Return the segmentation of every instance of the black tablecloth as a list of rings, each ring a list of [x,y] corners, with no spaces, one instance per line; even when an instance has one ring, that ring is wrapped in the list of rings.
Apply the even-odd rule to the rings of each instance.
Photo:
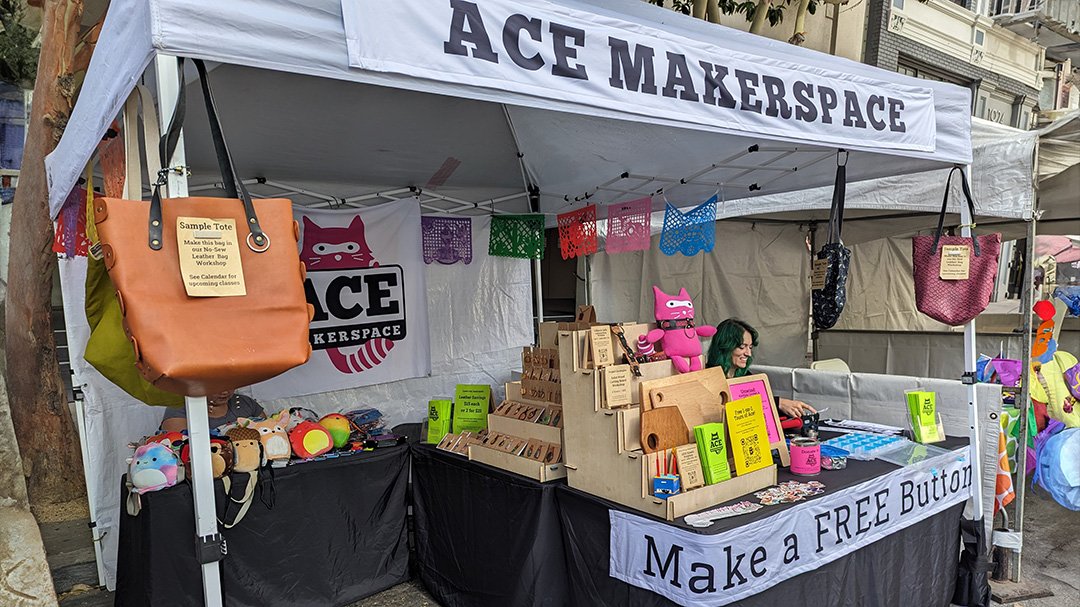
[[[423,445],[413,447],[415,532],[420,576],[427,589],[444,607],[500,605],[674,606],[665,597],[609,577],[609,509],[648,515],[568,487],[565,482],[541,483]],[[900,530],[857,551],[733,604],[745,606],[790,605],[901,607],[947,606],[953,593],[959,549],[959,526],[962,504]],[[817,477],[830,494],[898,469],[884,461],[852,461],[844,471],[826,471]],[[698,533],[721,533],[779,513],[793,505],[781,505],[718,521],[705,530],[688,526],[680,519],[669,524]],[[808,479],[780,469],[777,481]],[[965,445],[964,439],[954,439],[938,445],[949,449]]]
[[[760,593],[731,604],[746,607],[768,607],[788,605],[802,607],[947,607],[953,594],[959,550],[959,522],[964,505],[960,504],[881,539],[855,552],[783,582]],[[625,607],[656,607],[677,605],[664,597],[609,576],[609,509],[630,510],[565,486],[557,488],[570,586],[569,605]],[[772,515],[777,511],[766,509]]]
[[[234,528],[220,531],[227,541],[229,555],[221,562],[225,604],[229,607],[252,606],[342,606],[409,579],[406,509],[409,451],[406,445],[320,461],[293,465],[274,471],[275,505],[269,510],[257,490],[248,514]],[[172,488],[142,495],[142,510],[138,516],[121,515],[116,598],[116,606],[203,605],[201,569],[195,558],[194,514],[190,484],[182,483]],[[225,499],[221,481],[214,482],[220,514]]]
[[[539,482],[421,444],[413,445],[414,527],[419,576],[427,589],[444,607],[475,606],[505,607],[546,605],[552,607],[569,605],[562,534],[555,499],[555,488],[566,481]]]

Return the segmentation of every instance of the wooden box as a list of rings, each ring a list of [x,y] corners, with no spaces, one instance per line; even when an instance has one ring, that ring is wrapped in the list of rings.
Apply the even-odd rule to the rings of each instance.
[[[566,470],[563,463],[550,465],[508,453],[503,452],[480,445],[473,445],[468,448],[469,459],[483,463],[536,480],[542,483],[557,479],[566,477]]]
[[[508,434],[521,438],[535,438],[548,443],[563,444],[563,429],[551,426],[493,414],[488,414],[488,426],[489,432],[497,432],[503,434]]]

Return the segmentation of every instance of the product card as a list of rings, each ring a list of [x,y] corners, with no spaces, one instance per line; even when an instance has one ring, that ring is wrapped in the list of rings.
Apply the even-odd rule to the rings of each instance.
[[[759,394],[745,398],[732,401],[725,406],[725,412],[732,453],[737,475],[742,475],[769,466],[773,464],[762,402]]]
[[[828,265],[828,259],[814,259],[812,263],[811,290],[819,290],[825,288],[825,283]]]
[[[677,466],[680,477],[681,486],[683,490],[687,490],[699,487],[705,484],[704,476],[698,452],[698,448],[696,444],[689,444],[680,446],[676,448],[677,461]]]
[[[629,365],[614,365],[604,369],[604,383],[605,395],[608,407],[613,408],[632,404],[631,383],[631,370]]]
[[[465,430],[478,431],[487,427],[487,415],[491,407],[491,388],[487,385],[457,385],[455,394],[453,422],[453,432],[461,432]]]
[[[613,364],[615,362],[610,329],[607,325],[598,325],[590,328],[591,340],[591,348],[592,358],[594,366],[598,368]]]
[[[963,280],[969,278],[970,255],[971,249],[969,245],[943,245],[941,248],[941,255],[940,278],[943,280]]]
[[[197,297],[242,296],[247,295],[240,255],[235,220],[191,217],[178,217],[176,230],[180,267],[187,295]]]

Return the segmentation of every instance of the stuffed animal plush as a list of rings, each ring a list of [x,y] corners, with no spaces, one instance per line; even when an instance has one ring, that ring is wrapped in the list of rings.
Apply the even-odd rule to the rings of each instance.
[[[338,449],[348,443],[351,433],[351,425],[348,419],[343,415],[336,413],[326,415],[317,422],[328,430],[333,440],[333,446]]]
[[[265,462],[265,458],[260,441],[259,431],[252,428],[234,427],[227,432],[235,457],[233,468],[234,472],[256,472]]]
[[[210,443],[212,472],[215,479],[221,478],[231,472],[235,458],[230,441],[218,438],[211,438]],[[185,444],[181,453],[181,459],[185,466],[190,469],[190,452],[189,445]]]
[[[289,437],[293,452],[300,458],[312,458],[327,452],[333,447],[333,439],[329,431],[320,424],[306,421],[299,424],[290,432]]]
[[[270,461],[287,461],[291,456],[291,452],[288,435],[286,431],[290,418],[289,411],[285,410],[276,416],[263,421],[259,421],[243,418],[238,420],[239,425],[257,430],[265,458]]]
[[[136,448],[133,457],[128,459],[129,467],[129,481],[132,485],[132,491],[140,495],[146,492],[155,491],[176,484],[178,477],[178,461],[176,455],[168,445],[160,442],[150,442]]]
[[[677,371],[683,373],[702,369],[702,348],[699,337],[712,337],[716,332],[716,328],[708,325],[697,327],[694,322],[694,306],[685,288],[681,289],[677,296],[669,296],[654,286],[654,294],[655,298],[654,313],[659,328],[650,331],[646,338],[649,343],[660,342],[663,351],[672,361]]]

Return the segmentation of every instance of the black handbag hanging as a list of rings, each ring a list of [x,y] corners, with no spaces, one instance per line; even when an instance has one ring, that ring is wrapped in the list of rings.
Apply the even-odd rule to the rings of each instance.
[[[838,149],[837,160],[837,168],[828,227],[828,240],[817,253],[813,262],[812,287],[812,311],[815,328],[819,330],[829,329],[835,325],[844,307],[846,299],[846,287],[851,251],[843,246],[841,235],[846,187],[846,171],[847,151]],[[844,163],[840,163],[840,154],[844,154]]]

